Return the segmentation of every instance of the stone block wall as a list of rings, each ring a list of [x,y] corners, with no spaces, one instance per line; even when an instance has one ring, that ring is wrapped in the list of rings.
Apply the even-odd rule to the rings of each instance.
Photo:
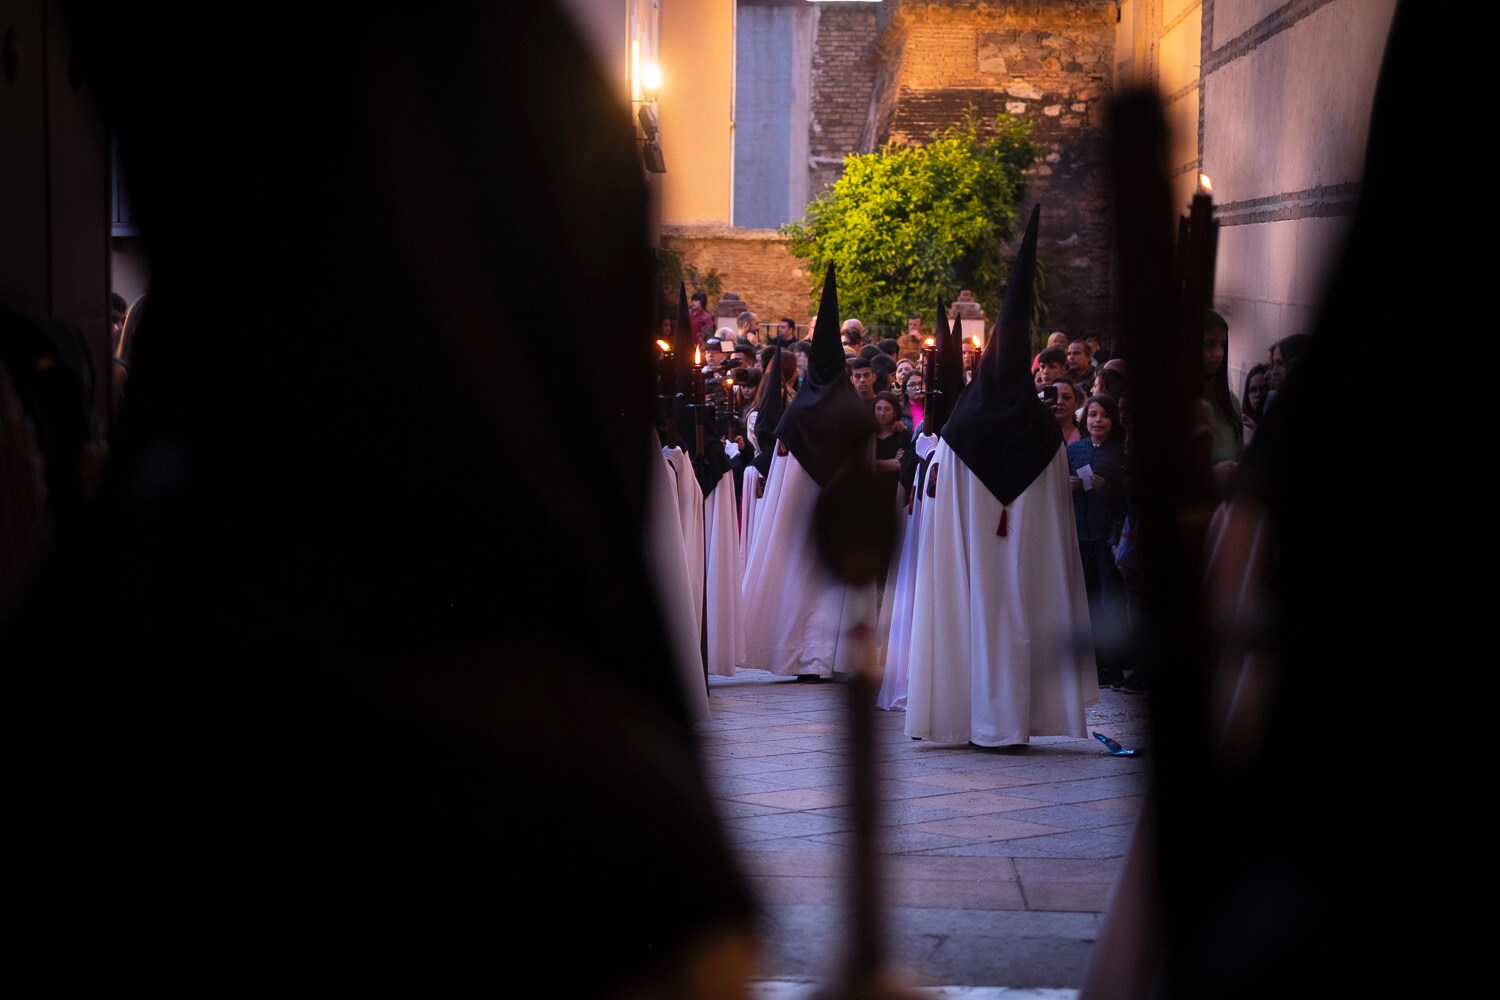
[[[813,304],[808,290],[809,278],[803,261],[788,254],[785,238],[775,230],[703,225],[681,225],[663,224],[661,248],[683,254],[683,261],[703,272],[714,270],[722,281],[722,292],[736,292],[763,323],[774,323],[784,316],[792,317],[801,325],[807,324]],[[718,302],[711,297],[709,305],[711,312]]]
[[[887,141],[921,145],[939,128],[960,121],[971,106],[982,119],[1005,111],[1032,121],[1034,138],[1044,147],[1044,159],[1031,170],[1023,215],[1039,200],[1043,207],[1041,254],[1053,277],[1050,328],[1074,332],[1096,331],[1108,339],[1111,252],[1106,199],[1107,178],[1103,155],[1104,114],[1113,92],[1115,29],[1118,13],[1114,0],[1053,0],[1047,3],[970,0],[900,0],[883,4],[874,51],[877,76],[864,145],[872,149]]]

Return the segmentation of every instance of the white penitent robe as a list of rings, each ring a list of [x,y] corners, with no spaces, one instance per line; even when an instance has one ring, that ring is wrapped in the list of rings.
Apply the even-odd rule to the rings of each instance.
[[[815,507],[820,491],[816,482],[790,453],[773,457],[746,564],[742,604],[748,617],[745,666],[786,676],[799,675],[831,676],[855,671],[857,651],[849,631],[858,624],[873,629],[877,610],[875,584],[851,585],[836,577],[822,561],[813,533]]]
[[[738,663],[744,659],[744,619],[741,608],[741,564],[739,529],[733,471],[726,471],[704,502],[706,578],[705,600],[707,607],[707,664],[710,674],[733,677]]]
[[[904,710],[907,702],[912,616],[917,576],[921,528],[927,505],[925,477],[932,465],[925,462],[918,465],[909,512],[904,508],[897,514],[904,526],[893,577],[889,573],[880,611],[881,626],[884,630],[884,654],[882,682],[877,696],[876,707],[883,710]],[[938,435],[922,434],[912,443],[919,457],[925,460],[938,445]]]
[[[709,718],[709,706],[700,643],[701,620],[696,613],[678,499],[677,472],[656,443],[652,458],[646,530],[646,559],[658,601],[665,618],[664,624],[691,717],[696,722]]]
[[[1060,446],[1050,465],[1008,507],[1006,536],[997,535],[1003,505],[942,441],[932,459],[936,496],[927,500],[918,552],[918,570],[912,616],[905,734],[938,742],[1002,746],[1027,743],[1032,736],[1061,735],[1086,737],[1085,708],[1098,700],[1097,676],[1089,629],[1089,612],[1078,547],[1065,448]]]
[[[705,545],[704,498],[696,476],[690,456],[681,448],[669,447],[662,451],[675,473],[676,496],[683,539],[683,548],[687,561],[695,610],[701,623],[704,606],[705,586]]]
[[[759,511],[761,507],[760,486],[762,482],[758,469],[750,464],[743,471],[742,487],[740,501],[740,570],[742,583]]]

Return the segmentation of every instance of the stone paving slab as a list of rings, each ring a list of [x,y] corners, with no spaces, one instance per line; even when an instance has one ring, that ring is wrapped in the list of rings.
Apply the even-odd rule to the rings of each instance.
[[[1143,752],[1136,758],[1113,758],[1092,738],[1036,738],[1022,754],[1002,754],[962,745],[913,741],[903,735],[904,712],[875,712],[874,760],[879,794],[876,837],[884,923],[893,962],[930,996],[1018,1000],[1072,1000],[1080,986],[1150,777],[1147,701],[1107,690],[1087,715],[1087,725]],[[710,719],[699,726],[705,771],[730,843],[760,904],[764,950],[754,995],[772,1000],[812,997],[837,968],[847,939],[848,867],[856,838],[849,798],[853,771],[846,733],[849,686],[835,683],[802,684],[747,670],[737,677],[710,679]]]

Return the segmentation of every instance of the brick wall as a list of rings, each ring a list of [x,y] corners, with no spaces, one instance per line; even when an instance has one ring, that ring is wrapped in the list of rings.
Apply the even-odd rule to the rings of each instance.
[[[712,225],[683,225],[663,224],[661,248],[683,254],[684,263],[693,265],[701,272],[716,271],[722,282],[722,291],[737,293],[762,322],[775,322],[783,316],[790,316],[805,325],[814,307],[808,289],[808,276],[803,262],[787,253],[785,238],[774,230],[724,227]],[[718,301],[711,299],[709,306],[712,312]]]
[[[964,0],[898,0],[883,5],[872,53],[876,77],[864,145],[873,149],[887,140],[920,145],[936,129],[961,119],[970,105],[984,118],[1006,111],[1031,120],[1034,138],[1045,147],[1044,160],[1031,171],[1023,217],[1039,199],[1043,207],[1041,256],[1053,275],[1050,328],[1071,331],[1095,330],[1108,338],[1110,252],[1103,143],[1104,113],[1112,92],[1116,11],[1114,0],[1051,0],[1047,3]]]
[[[869,152],[873,147],[863,147],[877,72],[872,58],[877,29],[875,5],[855,4],[845,8],[828,6],[820,7],[813,63],[809,134],[809,199],[817,197],[841,175],[843,157],[850,152]]]

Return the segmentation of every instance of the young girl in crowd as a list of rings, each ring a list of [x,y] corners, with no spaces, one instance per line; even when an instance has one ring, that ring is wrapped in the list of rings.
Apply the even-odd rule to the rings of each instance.
[[[1121,683],[1124,677],[1117,656],[1111,655],[1111,643],[1124,627],[1122,583],[1111,546],[1118,541],[1119,524],[1123,516],[1126,473],[1123,434],[1115,402],[1111,397],[1095,395],[1086,402],[1084,420],[1085,436],[1067,446],[1080,555],[1083,566],[1101,688]]]
[[[914,370],[907,377],[901,388],[901,396],[905,413],[907,429],[914,434],[918,432],[922,423],[925,397],[925,384],[919,371]]]

